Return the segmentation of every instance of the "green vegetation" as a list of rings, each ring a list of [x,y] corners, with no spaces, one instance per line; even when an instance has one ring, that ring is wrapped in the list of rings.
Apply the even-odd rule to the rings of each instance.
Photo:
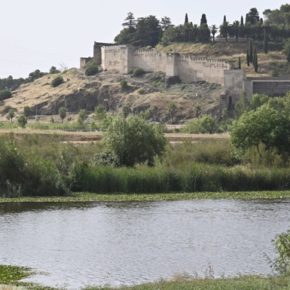
[[[289,158],[289,145],[290,145],[288,137],[290,133],[289,119],[290,101],[290,94],[286,98],[270,98],[262,96],[255,96],[250,106],[233,125],[231,133],[232,144],[244,154],[250,150],[255,150],[258,155],[262,160],[265,156],[261,150],[271,155],[278,157],[287,162]]]
[[[104,135],[104,142],[107,152],[111,153],[116,160],[116,164],[123,166],[133,166],[138,163],[145,163],[153,167],[155,156],[161,156],[165,148],[166,141],[161,128],[158,126],[153,126],[149,124],[143,119],[139,117],[130,117],[127,119],[118,117],[112,120],[112,121]]]
[[[134,77],[142,77],[145,73],[145,71],[144,70],[140,68],[137,68],[133,70],[132,75]]]
[[[85,75],[88,76],[92,76],[96,75],[99,71],[99,69],[98,65],[94,62],[90,62],[86,67],[85,71]]]
[[[31,273],[30,269],[22,267],[0,265],[0,284],[15,284],[21,280],[30,276],[32,274]]]
[[[12,94],[10,90],[4,89],[5,90],[1,90],[0,93],[0,101],[2,101],[8,99],[12,97]]]
[[[64,80],[62,76],[57,76],[59,77],[54,78],[51,83],[52,88],[53,87],[57,87],[65,82],[64,81]]]
[[[21,128],[25,128],[25,127],[27,123],[27,119],[24,115],[20,115],[17,120],[18,124]]]
[[[59,107],[59,116],[62,122],[63,124],[63,122],[66,117],[67,113],[67,109],[65,107],[61,107],[60,109]]]
[[[275,290],[290,289],[290,281],[289,277],[280,277],[266,278],[255,276],[247,276],[243,277],[228,279],[210,279],[212,278],[194,280],[189,278],[182,278],[176,279],[172,281],[162,281],[154,283],[135,286],[129,287],[122,287],[117,289],[124,290],[157,290],[155,289],[164,290],[228,290],[268,290],[270,289]],[[114,289],[109,287],[101,288],[93,287],[89,287],[85,290],[95,290],[100,289],[105,290],[109,290]]]
[[[0,198],[0,203],[65,203],[88,202],[147,202],[168,201],[191,200],[212,199],[210,200],[222,199],[245,200],[277,200],[290,198],[290,191],[248,191],[246,192],[241,191],[237,192],[207,192],[185,193],[156,193],[152,194],[148,193],[142,194],[138,193],[122,194],[106,194],[84,193],[74,193],[64,196],[26,197]]]
[[[11,123],[12,121],[15,116],[15,109],[11,109],[8,111],[7,117],[8,121],[9,119]]]
[[[203,13],[199,24],[193,24],[190,20],[186,12],[184,24],[176,26],[172,24],[169,17],[165,17],[159,20],[154,16],[142,17],[135,20],[133,13],[129,12],[123,24],[123,28],[115,38],[115,42],[119,44],[130,44],[143,47],[149,46],[153,47],[160,43],[167,45],[174,42],[207,43],[216,41],[215,37],[218,30],[216,24],[209,28],[206,15]],[[257,9],[252,7],[246,15],[245,20],[243,16],[229,24],[225,15],[223,21],[219,27],[220,36],[227,41],[232,39],[237,42],[241,39],[253,39],[263,43],[263,48],[266,54],[269,48],[269,41],[282,43],[285,39],[289,38],[290,32],[288,25],[290,11],[289,4],[284,4],[280,9],[272,10],[269,9],[264,11],[264,20],[260,15]],[[254,60],[251,57],[251,62]]]
[[[186,124],[183,130],[184,132],[189,133],[209,133],[211,134],[220,132],[222,130],[219,130],[218,126],[218,122],[212,117],[208,115],[203,115],[202,117],[198,118],[195,119],[187,123]]]

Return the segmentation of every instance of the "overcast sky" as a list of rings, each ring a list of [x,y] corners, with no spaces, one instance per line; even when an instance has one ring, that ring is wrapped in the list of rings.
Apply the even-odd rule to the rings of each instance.
[[[79,67],[79,56],[92,56],[93,41],[108,42],[113,41],[114,37],[121,29],[121,24],[129,11],[133,12],[136,17],[155,15],[159,18],[166,16],[170,17],[175,25],[183,22],[185,13],[189,14],[190,21],[198,24],[202,13],[206,13],[209,24],[221,25],[224,13],[228,20],[232,21],[247,13],[251,7],[257,7],[261,15],[264,10],[278,8],[287,1],[273,0],[244,0],[240,1],[228,0],[204,0],[200,1],[184,0],[147,0],[143,1],[131,0],[124,0],[120,1],[114,0],[0,0],[1,5],[0,30],[0,78],[10,75],[14,77],[25,76],[36,68],[47,72],[52,65],[59,67]]]

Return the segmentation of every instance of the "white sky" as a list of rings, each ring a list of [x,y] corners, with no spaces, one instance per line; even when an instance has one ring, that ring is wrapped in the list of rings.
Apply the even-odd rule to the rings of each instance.
[[[257,7],[261,15],[264,10],[268,8],[273,9],[278,8],[287,1],[273,0],[230,0],[220,0],[216,1],[210,0],[197,1],[183,0],[148,0],[144,1],[130,0],[119,1],[115,0],[0,0],[1,15],[0,20],[0,77],[11,75],[16,78],[20,76],[24,77],[36,69],[48,71],[51,66],[79,67],[79,56],[92,56],[93,41],[112,42],[115,35],[121,30],[121,24],[129,11],[133,12],[136,18],[150,15],[154,15],[160,18],[164,16],[170,17],[175,25],[183,22],[185,13],[189,14],[190,21],[198,24],[202,13],[206,13],[209,24],[220,25],[225,14],[230,22],[243,16],[253,7]]]

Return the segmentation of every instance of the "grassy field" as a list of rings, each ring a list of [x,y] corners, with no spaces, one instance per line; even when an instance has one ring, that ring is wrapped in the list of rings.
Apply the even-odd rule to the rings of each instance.
[[[155,194],[104,194],[82,193],[76,193],[69,196],[45,197],[28,197],[6,198],[0,198],[0,204],[11,203],[62,203],[91,202],[148,202],[167,201],[190,200],[210,199],[215,200],[219,199],[254,200],[278,200],[290,198],[290,191],[256,191],[252,192],[218,192],[184,193]]]
[[[60,141],[75,142],[99,142],[102,138],[102,132],[80,132],[82,131],[74,132],[70,132],[62,130],[50,130],[30,129],[13,128],[9,129],[0,129],[0,136],[6,136],[13,135],[17,138],[18,137],[32,136],[34,137],[53,136]],[[222,134],[196,134],[174,133],[167,133],[165,135],[168,141],[173,142],[182,142],[189,141],[194,142],[216,140],[228,140],[230,135],[226,133]]]

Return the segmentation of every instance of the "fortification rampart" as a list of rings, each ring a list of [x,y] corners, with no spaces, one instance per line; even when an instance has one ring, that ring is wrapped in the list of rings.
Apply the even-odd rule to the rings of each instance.
[[[116,46],[108,45],[101,46],[101,44],[95,43],[94,46],[94,59],[98,64],[102,66],[103,70],[114,71],[125,74],[136,68],[140,68],[148,72],[155,72],[159,71],[163,72],[168,76],[179,76],[181,80],[185,82],[206,81],[210,83],[215,83],[224,85],[224,71],[230,69],[230,65],[222,60],[215,60],[204,58],[197,58],[191,55],[168,54],[152,49],[136,49],[131,46],[125,45]],[[86,63],[82,60],[82,66]]]

